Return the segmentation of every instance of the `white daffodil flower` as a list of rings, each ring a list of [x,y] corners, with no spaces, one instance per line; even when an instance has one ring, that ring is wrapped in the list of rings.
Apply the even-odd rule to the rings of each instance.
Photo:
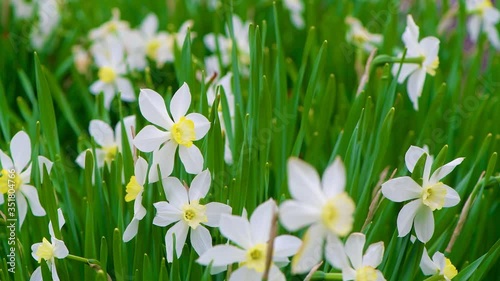
[[[143,219],[147,212],[142,203],[142,195],[144,191],[144,186],[146,182],[147,175],[148,165],[147,161],[143,158],[139,157],[135,164],[134,173],[126,187],[126,192],[125,201],[128,202],[134,201],[134,215],[132,220],[129,224],[125,230],[123,234],[123,241],[128,242],[137,235],[139,221]]]
[[[147,152],[153,152],[153,162],[149,174],[149,182],[156,182],[159,178],[157,165],[159,165],[162,177],[167,177],[172,173],[177,147],[179,147],[179,156],[187,172],[191,174],[196,174],[202,172],[204,160],[200,150],[193,143],[193,141],[199,140],[205,136],[210,128],[210,123],[207,118],[198,113],[191,113],[186,115],[191,103],[191,94],[188,86],[185,82],[173,96],[170,103],[170,112],[173,118],[173,122],[167,111],[163,97],[153,90],[147,89],[142,89],[139,98],[139,105],[142,115],[150,122],[157,126],[148,125],[141,130],[134,139],[133,143],[140,151]]]
[[[115,36],[123,39],[122,33],[126,32],[126,31],[130,30],[129,23],[120,19],[120,11],[117,7],[112,10],[112,18],[97,28],[93,29],[89,32],[89,38],[94,41],[100,41],[105,39],[111,36]]]
[[[143,21],[140,27],[141,32],[143,35],[143,40],[145,52],[145,55],[156,63],[158,67],[162,67],[165,63],[174,61],[174,37],[166,32],[158,32],[158,25],[159,27],[158,19],[156,15],[150,12]],[[184,39],[183,37],[181,43]]]
[[[121,122],[117,123],[114,131],[106,122],[99,120],[91,120],[89,127],[89,131],[90,135],[100,147],[95,149],[96,155],[95,159],[96,165],[100,168],[114,160],[117,154],[123,152],[122,143],[122,137],[123,133],[121,129]],[[130,146],[129,149],[132,149],[132,137],[135,130],[135,115],[124,117],[123,121],[126,130],[125,134],[128,140]],[[82,151],[76,159],[76,163],[82,168],[85,168],[85,159],[86,151]]]
[[[64,241],[55,238],[52,222],[49,222],[49,230],[51,237],[51,242],[44,237],[41,243],[36,243],[32,245],[31,249],[33,258],[40,263],[43,258],[45,260],[52,274],[52,280],[56,281],[60,280],[56,269],[55,262],[55,258],[62,259],[66,258],[69,254],[69,252],[64,242]],[[30,281],[43,281],[41,267],[37,267],[31,276]],[[61,209],[58,209],[58,219],[59,229],[61,229],[65,222]]]
[[[439,274],[447,281],[452,280],[458,273],[456,267],[452,264],[450,260],[444,256],[444,254],[440,252],[436,252],[431,259],[425,247],[420,264],[420,267],[425,276]]]
[[[96,64],[99,68],[98,73],[98,80],[90,86],[90,92],[96,95],[102,92],[104,95],[104,107],[109,110],[112,100],[119,91],[121,94],[121,99],[124,101],[130,102],[135,100],[134,90],[130,81],[123,76],[127,74],[127,69],[124,58],[124,46],[116,39],[109,38],[108,40],[93,45],[91,49],[95,59]]]
[[[158,202],[154,204],[157,213],[152,223],[159,226],[166,226],[175,223],[167,232],[165,238],[167,262],[173,262],[173,236],[175,233],[175,251],[179,259],[181,255],[189,230],[191,230],[190,238],[191,244],[196,252],[201,255],[208,249],[212,247],[212,238],[208,229],[203,226],[218,227],[220,222],[221,215],[231,213],[231,207],[222,203],[212,202],[204,205],[199,202],[206,196],[209,190],[211,182],[211,175],[209,170],[205,170],[194,178],[188,191],[176,177],[169,177],[163,180],[163,185],[168,202]]]
[[[38,21],[32,28],[31,32],[30,37],[31,42],[34,48],[39,49],[43,48],[46,43],[50,38],[59,24],[61,17],[60,10],[63,3],[62,1],[59,2],[55,0],[38,0],[35,5],[37,13]]]
[[[348,28],[346,35],[346,41],[367,52],[372,52],[376,48],[382,43],[383,38],[381,34],[374,34],[369,32],[362,24],[358,19],[350,16],[345,18],[345,23],[347,24]]]
[[[248,280],[261,280],[265,269],[273,215],[276,213],[277,209],[276,203],[271,199],[258,206],[253,213],[249,220],[242,217],[230,215],[225,215],[221,216],[220,229],[221,234],[237,245],[218,245],[205,252],[197,261],[199,263],[203,265],[212,265],[212,267],[223,267],[235,263],[239,263],[239,268],[231,274],[229,281]],[[301,243],[300,239],[290,235],[279,235],[274,240],[274,246],[271,266],[268,280],[286,280],[279,267],[284,266],[289,262],[288,258],[296,253],[299,248]]]
[[[494,47],[498,50],[500,50],[500,41],[499,36],[497,30],[495,26],[500,20],[500,12],[495,8],[490,0],[467,0],[466,5],[467,11],[470,16],[467,22],[467,29],[473,42],[477,42],[481,29],[485,32],[489,40]]]
[[[29,184],[31,177],[31,143],[28,135],[23,131],[19,131],[12,139],[10,145],[10,150],[12,159],[0,149],[0,160],[2,168],[0,172],[0,205],[4,204],[4,194],[8,196],[9,200],[13,200],[15,198],[18,211],[19,227],[21,228],[26,216],[28,207],[28,202],[33,216],[44,216],[46,213],[39,200],[37,189],[33,186]]]
[[[403,83],[408,77],[407,89],[409,97],[413,104],[415,110],[418,110],[418,99],[421,95],[425,81],[426,74],[434,76],[439,65],[439,59],[438,55],[440,42],[438,38],[430,36],[426,37],[419,41],[419,28],[415,23],[411,15],[408,15],[407,20],[407,26],[403,34],[402,39],[407,49],[405,59],[421,59],[421,62],[403,63],[400,74],[397,78],[399,83]],[[392,70],[393,75],[397,76],[401,63],[394,63]]]
[[[402,208],[398,215],[397,222],[399,237],[407,236],[414,224],[417,239],[424,243],[428,242],[432,237],[434,230],[434,222],[433,211],[457,205],[460,201],[459,194],[452,188],[441,182],[442,179],[454,170],[465,158],[458,158],[438,168],[431,174],[431,169],[433,161],[432,157],[423,149],[415,146],[411,146],[405,156],[406,165],[409,171],[413,172],[415,166],[418,161],[424,154],[426,158],[422,181],[422,185],[418,184],[410,177],[406,176],[392,179],[382,184],[382,194],[391,201],[398,202],[402,202],[412,200]]]
[[[289,158],[288,163],[288,184],[290,193],[293,199],[283,202],[280,207],[280,221],[285,228],[291,231],[296,231],[309,225],[309,228],[304,236],[302,246],[292,261],[292,273],[306,273],[322,260],[323,245],[326,238],[326,259],[334,265],[334,254],[327,250],[340,242],[338,236],[346,236],[352,229],[355,206],[354,202],[344,190],[346,181],[345,169],[341,160],[338,156],[333,163],[325,170],[321,182],[317,172],[312,166],[297,158]]]
[[[284,0],[283,3],[285,8],[289,10],[290,12],[290,17],[292,22],[295,27],[299,29],[303,29],[305,25],[304,16],[303,18],[304,7],[304,3],[300,0]]]
[[[328,249],[335,257],[334,261],[337,263],[333,265],[342,270],[342,274],[343,280],[368,281],[385,281],[383,274],[378,270],[376,269],[380,264],[382,262],[384,250],[384,243],[380,242],[369,245],[364,255],[363,254],[366,238],[363,233],[352,233],[347,239],[345,245],[338,244],[334,244],[335,248]]]

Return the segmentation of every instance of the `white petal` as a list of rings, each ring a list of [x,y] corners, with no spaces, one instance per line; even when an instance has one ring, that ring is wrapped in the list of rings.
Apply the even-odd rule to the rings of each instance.
[[[134,90],[130,81],[127,79],[119,77],[116,81],[118,90],[120,91],[121,95],[121,99],[124,101],[129,101],[127,102],[135,101],[136,97],[135,98]]]
[[[138,230],[139,220],[138,220],[134,218],[132,220],[126,228],[123,234],[123,242],[125,242],[125,243],[129,241],[137,235]]]
[[[153,151],[153,161],[150,169],[149,176],[149,183],[153,183],[158,181],[160,179],[160,175],[158,173],[158,164],[161,173],[161,177],[169,177],[173,170],[175,157],[175,153],[177,149],[177,144],[173,141],[168,141],[161,149]]]
[[[274,256],[277,257],[288,257],[296,254],[300,247],[302,243],[302,241],[298,238],[294,236],[290,235],[281,235],[277,237],[276,237],[274,241]]]
[[[110,146],[115,145],[114,132],[110,125],[100,120],[91,120],[89,127],[89,132],[90,134],[94,139],[96,143],[102,146]]]
[[[153,223],[155,225],[164,227],[169,225],[182,219],[182,211],[179,209],[168,203],[164,201],[160,202],[158,202],[153,204],[156,209],[157,212],[154,218]]]
[[[422,39],[419,44],[425,55],[425,60],[423,63],[424,67],[426,65],[431,65],[438,58],[439,46],[440,42],[438,38],[431,36]]]
[[[438,182],[445,177],[455,169],[455,167],[462,163],[463,159],[465,158],[457,158],[450,162],[437,169],[436,170],[432,175],[430,181],[432,183]]]
[[[195,140],[198,140],[202,138],[206,135],[210,128],[211,124],[208,119],[204,116],[198,113],[191,113],[186,116],[186,119],[192,120],[194,124],[195,136]]]
[[[262,273],[258,273],[258,272],[245,266],[241,266],[230,275],[229,281],[261,281],[262,279]]]
[[[44,166],[47,171],[48,174],[50,175],[50,174],[53,164],[54,163],[47,158],[43,156],[38,156],[39,168],[40,175],[42,184],[43,182],[44,168]]]
[[[422,271],[425,276],[432,275],[433,275],[438,272],[439,269],[437,267],[434,263],[429,256],[427,251],[425,247],[422,256],[422,258],[420,262],[420,267]]]
[[[105,108],[109,110],[111,103],[115,96],[117,91],[114,84],[104,84],[102,90],[104,97],[104,102],[103,100],[104,106]]]
[[[287,230],[291,231],[295,231],[299,229],[312,224],[320,220],[321,210],[316,206],[305,204],[301,202],[293,200],[287,200],[280,205],[280,210],[279,214],[281,223]]]
[[[400,211],[398,215],[397,220],[398,235],[399,237],[403,237],[407,235],[410,231],[416,214],[418,210],[422,205],[421,201],[419,199],[412,201],[405,205],[403,207]]]
[[[250,224],[247,220],[243,218],[238,216],[229,215],[221,214],[220,224],[219,228],[221,233],[227,238],[246,250],[252,246],[252,240]]]
[[[209,231],[204,227],[200,225],[195,229],[191,229],[191,233],[190,236],[191,244],[194,249],[199,256],[200,256],[209,249],[212,248],[212,238]]]
[[[61,230],[65,223],[65,221],[61,208],[58,208],[57,213],[58,211],[58,222],[59,230]],[[51,237],[55,237],[52,221],[49,221],[49,232],[51,236]]]
[[[144,19],[141,24],[141,26],[140,28],[143,33],[150,37],[154,36],[154,35],[158,29],[158,20],[157,16],[153,13],[149,13]]]
[[[481,27],[481,20],[479,16],[470,16],[467,22],[467,29],[470,35],[470,38],[474,43],[477,42],[479,35]]]
[[[445,201],[443,207],[452,207],[456,205],[460,202],[460,197],[456,190],[446,185],[443,186],[446,188],[447,192],[445,196]]]
[[[444,254],[439,252],[435,252],[432,258],[433,261],[436,266],[437,266],[439,270],[444,271],[444,269],[446,262]]]
[[[277,207],[275,201],[271,199],[261,204],[255,209],[250,218],[251,235],[253,239],[253,244],[260,243],[266,243],[270,238],[270,233],[272,222],[273,217],[276,212],[277,214]]]
[[[3,169],[7,169],[8,170],[14,168],[14,165],[10,157],[1,150],[0,151],[0,158],[1,164]]]
[[[46,213],[39,200],[38,193],[35,187],[34,187],[30,185],[21,185],[20,190],[26,198],[28,200],[31,210],[32,214],[36,216],[44,216]]]
[[[485,30],[486,34],[492,45],[495,49],[500,50],[500,39],[496,28],[495,25],[489,25],[489,24],[485,26]]]
[[[57,271],[57,269],[55,263],[56,262],[50,262],[52,263],[48,263],[52,276],[52,281],[60,281]]]
[[[292,273],[296,274],[305,273],[309,272],[311,269],[321,261],[323,254],[323,245],[325,237],[325,232],[323,228],[320,224],[315,224],[309,228],[303,238],[303,242],[297,254],[293,257],[292,262]]]
[[[343,269],[351,266],[345,253],[344,247],[343,247],[342,243],[337,236],[330,233],[327,234],[325,253],[326,260],[336,268],[343,270]]]
[[[145,208],[142,204],[142,200],[143,192],[140,192],[134,201],[134,218],[136,218],[138,220],[142,220],[146,214],[147,212]]]
[[[106,84],[100,80],[96,80],[93,84],[92,83],[89,89],[92,94],[96,95],[102,92],[104,87]]]
[[[347,239],[345,245],[345,252],[351,262],[351,263],[355,269],[360,268],[362,265],[362,258],[363,250],[366,239],[365,235],[361,233],[352,233]]]
[[[142,129],[133,140],[133,144],[141,151],[146,152],[151,152],[159,149],[160,145],[164,143],[170,139],[170,132],[163,131],[152,125],[148,125]]]
[[[173,96],[170,103],[170,111],[175,122],[178,122],[181,117],[185,116],[190,106],[191,102],[191,94],[188,85],[184,82],[183,84],[176,92]]]
[[[322,183],[323,191],[328,199],[332,197],[344,191],[346,182],[346,174],[344,165],[340,157],[337,157],[331,165],[327,167],[323,175],[322,179]]]
[[[168,114],[167,111],[164,100],[158,93],[152,90],[148,89],[141,89],[139,97],[139,106],[142,114],[148,121],[165,129],[169,130],[173,123]]]
[[[21,172],[27,165],[30,161],[31,157],[31,145],[29,137],[27,133],[23,131],[19,131],[12,139],[10,145],[11,154],[13,162],[14,162],[14,166],[17,172]]]
[[[189,199],[190,201],[197,200],[204,198],[207,194],[209,190],[211,183],[211,175],[209,170],[207,169],[199,174],[195,176],[195,177],[191,183],[191,185],[189,189]]]
[[[418,161],[422,156],[423,155],[428,153],[423,149],[419,147],[415,146],[411,146],[408,150],[405,155],[405,162],[408,169],[410,173],[412,173],[416,164]]]
[[[418,44],[419,32],[419,28],[415,23],[411,15],[407,15],[407,25],[402,37],[404,43],[407,48],[410,47],[419,45]]]
[[[200,150],[199,150],[197,146],[193,145],[189,148],[181,145],[180,147],[179,145],[179,155],[181,160],[184,165],[186,172],[192,174],[197,174],[201,172],[203,168],[204,162],[204,160]]]
[[[40,266],[35,269],[35,270],[32,274],[30,278],[30,281],[43,281],[42,272],[41,273],[41,268]]]
[[[344,281],[351,280],[355,280],[356,278],[356,271],[353,269],[349,267],[346,267],[342,269],[342,276]]]
[[[148,168],[148,164],[146,160],[143,158],[139,156],[139,157],[136,162],[134,168],[134,174],[139,184],[144,185],[146,181],[147,172]]]
[[[419,240],[424,243],[428,242],[432,237],[434,230],[434,219],[432,210],[426,206],[422,206],[417,212],[415,218],[414,223],[416,235]]]
[[[167,260],[170,264],[173,260],[173,250],[174,252],[173,245],[174,245],[173,236],[175,233],[175,250],[178,259],[181,255],[188,233],[189,227],[184,221],[179,221],[167,231],[165,238],[166,248]]]
[[[299,201],[306,202],[311,204],[316,205],[325,201],[325,197],[320,187],[320,180],[317,172],[312,166],[305,162],[297,158],[290,158],[287,163],[288,173],[287,171],[288,178],[288,182],[289,190],[293,198]]]
[[[206,209],[205,214],[207,217],[208,222],[204,223],[204,224],[211,227],[219,227],[220,223],[220,218],[222,214],[225,214],[230,215],[232,210],[232,208],[228,205],[217,202],[211,202],[205,205]]]
[[[399,84],[403,83],[407,78],[407,77],[419,68],[419,64],[409,63],[403,63],[399,76],[397,78]],[[395,77],[397,75],[401,64],[399,63],[395,63],[392,68],[392,73]]]
[[[186,189],[179,179],[173,177],[169,177],[162,180],[163,186],[165,193],[166,197],[170,204],[171,204],[178,209],[182,210],[182,208],[184,205],[189,203],[188,193]]]
[[[422,190],[422,187],[415,182],[411,177],[406,176],[392,179],[382,184],[382,192],[385,197],[392,201],[397,202],[401,202],[417,198],[419,198]]]
[[[135,115],[131,115],[123,118],[123,122],[125,130],[125,134],[126,136],[130,146],[130,150],[132,151],[133,145],[133,135],[135,135],[136,123],[136,119]],[[118,122],[115,127],[115,140],[118,146],[121,147],[122,141],[122,137],[121,122]]]
[[[208,249],[205,253],[201,255],[197,262],[203,265],[209,265],[212,261],[212,266],[214,267],[230,265],[231,264],[241,262],[245,260],[245,251],[234,246],[228,245],[217,245],[212,248]]]
[[[85,159],[87,151],[91,151],[88,149],[83,151],[78,155],[78,156],[75,161],[81,168],[85,168]]]
[[[64,242],[54,237],[51,238],[53,247],[54,245],[54,256],[60,259],[66,258],[68,256],[69,252]]]
[[[270,273],[269,271],[269,276],[268,280],[271,281],[286,281],[286,279],[284,275],[281,271],[276,265],[272,264],[271,263]]]
[[[377,243],[371,244],[366,251],[363,257],[363,266],[370,266],[374,268],[378,267],[382,261],[384,252],[384,242],[379,242]]]
[[[413,104],[414,108],[414,109],[418,111],[418,100],[422,93],[423,87],[425,82],[426,72],[424,69],[420,68],[419,69],[412,73],[409,78],[407,86],[407,89],[409,97]]]

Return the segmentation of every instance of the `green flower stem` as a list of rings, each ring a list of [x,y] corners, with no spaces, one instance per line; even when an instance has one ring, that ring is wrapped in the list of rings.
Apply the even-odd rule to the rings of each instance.
[[[76,261],[88,264],[92,264],[100,266],[100,262],[97,260],[93,259],[89,259],[82,257],[69,254],[66,258]]]
[[[445,280],[442,275],[438,274],[436,274],[424,280],[425,281],[438,281]]]
[[[422,64],[425,58],[423,57],[413,57],[405,58],[403,61],[401,58],[389,56],[387,55],[380,55],[376,57],[375,57],[372,63],[372,66],[375,67],[379,65],[383,65],[387,63],[400,63],[401,61],[404,63]]]
[[[319,271],[318,271],[314,273],[311,279],[312,280],[343,280],[342,275],[341,273],[327,273]]]

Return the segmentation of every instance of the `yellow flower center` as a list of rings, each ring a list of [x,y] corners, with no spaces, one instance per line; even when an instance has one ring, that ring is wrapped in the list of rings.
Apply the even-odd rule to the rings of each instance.
[[[439,57],[436,57],[436,58],[431,64],[426,67],[426,71],[429,75],[434,76],[435,76],[436,72],[436,70],[439,66]]]
[[[340,236],[345,236],[351,231],[353,222],[353,215],[355,208],[353,200],[344,192],[337,195],[327,201],[323,207],[321,215],[323,225],[331,231]]]
[[[363,31],[359,31],[355,33],[354,32],[353,38],[353,42],[358,45],[361,45],[368,41],[369,38],[367,32]]]
[[[126,187],[126,192],[125,201],[128,202],[132,201],[136,199],[139,193],[143,191],[143,186],[138,183],[135,176],[132,176],[129,182]]]
[[[458,272],[456,268],[451,262],[448,258],[445,258],[445,266],[443,272],[444,276],[449,279],[451,280],[453,278],[458,274]]]
[[[447,191],[442,182],[439,182],[435,184],[430,186],[425,187],[422,192],[421,196],[423,203],[424,204],[429,207],[432,211],[436,210],[440,210],[443,206],[445,201],[445,197],[447,193]]]
[[[49,261],[53,259],[54,255],[54,246],[45,238],[43,238],[42,243],[38,248],[35,254],[38,256],[38,262],[40,263],[42,259]]]
[[[157,52],[160,46],[160,40],[156,38],[154,38],[147,43],[146,48],[146,55],[152,59],[156,59],[157,55]]]
[[[356,270],[356,274],[355,281],[376,281],[377,279],[377,272],[374,267],[368,266],[364,266]]]
[[[193,140],[195,140],[195,136],[194,123],[192,120],[186,119],[183,115],[178,122],[172,125],[171,131],[173,138],[179,145],[183,145],[187,147],[189,147],[193,144]]]
[[[111,146],[102,147],[102,149],[105,153],[105,162],[110,163],[115,157],[118,151],[118,147],[115,145]]]
[[[107,25],[107,29],[109,33],[115,33],[113,32],[117,31],[118,27],[116,23],[114,22],[109,22]]]
[[[182,209],[183,213],[183,217],[184,221],[192,228],[195,229],[201,224],[199,223],[204,223],[208,221],[206,214],[205,215],[206,207],[203,205],[199,204],[199,200],[194,200],[189,203],[190,204],[185,204]]]
[[[493,5],[491,1],[489,0],[483,0],[477,7],[477,13],[481,15],[484,15],[485,11],[488,9],[493,7]]]
[[[264,272],[266,264],[267,248],[267,244],[261,243],[260,243],[248,249],[246,253],[246,260],[239,265],[243,265],[260,273]]]
[[[19,190],[20,185],[21,187],[22,181],[18,173],[10,173],[8,170],[4,169],[0,171],[0,194],[3,194],[8,193],[9,189],[13,189],[15,191]]]
[[[116,78],[116,73],[112,67],[106,66],[104,66],[99,69],[98,74],[99,80],[100,80],[105,83],[109,83],[113,82]]]

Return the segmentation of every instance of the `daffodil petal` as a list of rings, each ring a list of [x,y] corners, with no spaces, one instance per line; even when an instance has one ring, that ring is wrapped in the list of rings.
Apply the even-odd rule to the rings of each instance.
[[[200,150],[199,149],[196,145],[192,145],[191,147],[186,147],[181,145],[180,147],[179,145],[179,155],[182,162],[187,172],[191,174],[197,174],[201,172],[203,168],[203,166],[204,160]]]
[[[230,275],[229,281],[261,281],[262,277],[262,273],[258,273],[258,272],[252,269],[250,269],[245,266],[241,266]]]
[[[407,89],[409,97],[413,104],[414,109],[418,111],[418,100],[422,93],[425,81],[426,73],[425,69],[421,68],[419,68],[410,75],[408,81],[407,85]]]
[[[322,179],[322,185],[323,191],[328,199],[344,191],[346,182],[346,174],[344,165],[340,157],[337,157],[332,164],[327,167],[323,174]]]
[[[226,266],[230,264],[241,262],[245,260],[245,251],[234,246],[230,245],[217,245],[212,248],[208,249],[206,252],[201,255],[197,262],[203,265],[209,265],[212,261],[212,266],[215,267]]]
[[[44,209],[41,205],[36,188],[30,185],[22,185],[20,189],[21,192],[28,201],[31,209],[31,212],[36,216],[44,216],[46,213]]]
[[[323,254],[323,246],[325,238],[325,231],[321,224],[313,224],[307,231],[303,238],[302,244],[297,254],[293,257],[292,262],[292,273],[297,274],[307,273],[316,265],[321,261]]]
[[[133,218],[126,228],[123,234],[123,242],[128,242],[136,236],[138,231],[139,220],[138,220],[135,218]]]
[[[413,171],[415,166],[418,161],[422,156],[423,155],[428,153],[423,149],[419,147],[415,146],[410,146],[405,155],[405,163],[408,170],[411,174]]]
[[[384,196],[390,200],[394,202],[401,202],[417,198],[419,198],[422,190],[422,187],[416,183],[413,179],[407,176],[395,178],[388,181],[383,184],[381,189]]]
[[[129,101],[127,102],[135,101],[136,99],[133,87],[131,83],[128,79],[120,77],[119,76],[116,80],[116,84],[118,89],[121,94],[120,96],[123,101]]]
[[[362,266],[362,255],[364,246],[366,239],[364,234],[360,233],[352,233],[347,239],[345,243],[345,252],[354,268],[358,268]]]
[[[436,170],[432,175],[430,179],[430,183],[438,182],[449,174],[459,165],[463,162],[464,158],[457,158],[450,162],[437,169]]]
[[[330,233],[328,233],[326,239],[325,258],[326,256],[327,261],[331,264],[336,268],[342,270],[347,267],[351,267],[347,257],[345,253],[344,247],[342,243],[337,236]]]
[[[35,269],[35,270],[32,274],[30,278],[30,281],[43,281],[42,272],[41,273],[41,268],[40,266]]]
[[[148,164],[146,160],[144,158],[140,157],[139,157],[136,162],[134,168],[134,174],[139,184],[144,185],[146,181],[147,172],[148,168]]]
[[[177,208],[181,210],[184,205],[189,203],[188,193],[186,189],[179,179],[174,177],[169,177],[162,180],[162,182],[166,197],[170,203]]]
[[[227,238],[243,248],[247,249],[252,246],[252,240],[250,224],[247,220],[243,218],[238,216],[229,215],[221,214],[220,224],[219,228],[221,233]]]
[[[297,158],[290,158],[287,163],[288,173],[288,182],[289,190],[293,198],[299,201],[306,202],[311,204],[316,205],[325,201],[326,199],[320,187],[320,180],[317,172],[312,166],[305,162]]]
[[[257,207],[252,214],[250,218],[250,223],[251,235],[253,239],[253,244],[262,243],[266,243],[270,238],[270,233],[273,216],[277,211],[277,207],[275,201],[271,199],[265,202]]]
[[[156,92],[152,90],[148,89],[141,89],[139,97],[139,106],[142,114],[148,121],[165,129],[169,130],[173,124],[173,122],[168,114],[163,97]]]
[[[304,227],[312,224],[320,220],[321,214],[321,210],[316,206],[308,205],[298,201],[292,200],[287,200],[280,205],[280,210],[279,214],[280,220],[283,226],[287,229],[291,231],[295,231]]]
[[[191,231],[190,238],[192,247],[193,247],[197,254],[201,256],[204,252],[212,247],[212,238],[209,231],[204,227],[200,225],[195,229],[191,229]]]
[[[153,204],[156,209],[156,214],[153,220],[153,224],[159,226],[164,227],[169,225],[182,219],[182,211],[167,202],[163,201],[161,201]]]
[[[433,275],[433,274],[437,273],[438,269],[434,263],[431,259],[425,247],[422,256],[422,258],[420,262],[420,267],[422,271],[425,276]]]
[[[175,233],[175,250],[177,258],[181,257],[182,252],[187,236],[189,230],[189,226],[183,221],[179,221],[167,231],[165,238],[166,250],[167,260],[170,264],[173,260],[173,251],[174,251],[173,247],[174,243],[173,238]]]
[[[1,150],[0,151],[0,158],[1,164],[3,169],[10,169],[14,168],[14,165],[11,158]]]
[[[186,119],[192,120],[194,124],[195,136],[195,140],[198,140],[202,138],[206,135],[210,128],[211,124],[208,119],[204,116],[198,113],[191,113],[187,115],[186,114]]]
[[[434,230],[434,220],[433,213],[431,209],[427,207],[420,207],[415,216],[414,223],[416,235],[419,240],[424,243],[428,242],[432,237]]]
[[[397,220],[398,235],[399,237],[403,237],[407,235],[410,231],[415,217],[417,212],[422,205],[421,201],[419,200],[414,200],[403,206],[398,215]]]
[[[153,151],[153,161],[149,172],[149,176],[148,178],[150,184],[156,182],[161,178],[170,176],[173,170],[175,157],[175,153],[178,145],[173,141],[169,141],[158,150]],[[158,172],[158,167],[159,165],[160,175]]]
[[[454,189],[448,186],[443,184],[443,185],[446,189],[445,201],[443,207],[452,207],[456,205],[460,202],[460,197],[457,191]]]
[[[382,261],[384,252],[384,244],[383,242],[379,242],[370,245],[363,256],[362,263],[363,266],[370,266],[374,268],[378,267]]]
[[[204,198],[207,194],[209,190],[211,183],[211,175],[209,170],[207,169],[199,174],[195,176],[195,177],[191,183],[189,190],[189,200],[191,201],[198,200]]]
[[[230,215],[232,210],[232,208],[228,205],[217,202],[211,202],[205,205],[206,209],[205,214],[207,217],[208,222],[204,223],[204,224],[211,227],[219,227],[220,222],[220,218],[222,214],[226,214]]]
[[[174,120],[174,122],[178,122],[181,117],[185,116],[190,106],[191,102],[191,95],[190,90],[187,84],[183,82],[183,84],[176,92],[173,96],[170,103],[170,111]]]
[[[14,166],[17,172],[21,172],[28,164],[31,158],[31,145],[29,137],[27,133],[23,131],[19,131],[12,139],[10,145],[10,150]]]
[[[279,257],[289,257],[296,254],[300,247],[302,243],[302,241],[298,238],[294,236],[290,235],[280,235],[275,238],[274,243],[274,256]]]
[[[151,152],[158,149],[163,143],[167,142],[170,138],[170,132],[163,131],[152,125],[148,125],[142,129],[133,140],[133,144],[141,151],[146,152]]]

